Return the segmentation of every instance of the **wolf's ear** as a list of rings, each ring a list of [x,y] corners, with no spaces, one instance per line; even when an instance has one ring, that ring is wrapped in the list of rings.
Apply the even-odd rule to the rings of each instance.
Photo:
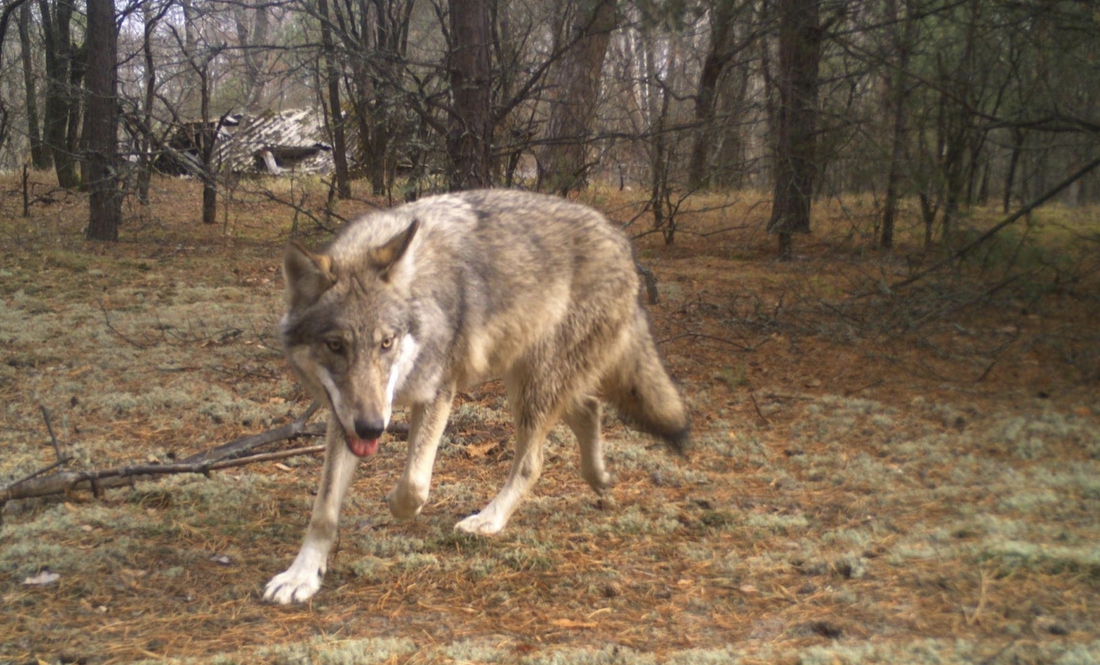
[[[383,279],[389,281],[394,268],[406,254],[419,227],[420,222],[414,219],[405,230],[395,235],[383,245],[370,250],[370,260],[372,265],[379,270]]]
[[[292,242],[287,248],[284,259],[283,273],[287,289],[287,298],[291,308],[311,304],[335,284],[337,278],[331,256],[313,253],[297,242]]]

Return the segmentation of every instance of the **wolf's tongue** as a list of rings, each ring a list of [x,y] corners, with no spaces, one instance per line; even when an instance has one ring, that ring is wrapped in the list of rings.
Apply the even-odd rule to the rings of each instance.
[[[358,457],[367,457],[376,453],[379,441],[377,438],[373,439],[362,439],[349,435],[346,438],[346,443],[350,451]]]

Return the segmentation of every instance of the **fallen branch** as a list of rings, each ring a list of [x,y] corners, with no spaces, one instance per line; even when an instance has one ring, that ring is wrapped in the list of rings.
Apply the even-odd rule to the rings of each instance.
[[[257,434],[245,436],[209,450],[192,455],[176,463],[127,465],[103,470],[67,471],[42,475],[68,461],[64,459],[36,471],[0,489],[0,508],[6,501],[60,494],[75,489],[84,482],[97,498],[106,489],[129,486],[139,481],[154,480],[166,475],[185,473],[201,473],[206,475],[215,470],[296,456],[323,452],[324,445],[310,446],[272,452],[247,454],[252,450],[260,446],[286,440],[325,435],[324,423],[307,424],[319,407],[315,401],[306,411],[291,423]],[[408,424],[394,423],[386,430],[393,436],[408,436]]]
[[[82,483],[88,483],[90,489],[98,496],[106,489],[129,485],[142,480],[151,480],[167,474],[180,473],[208,473],[212,470],[280,458],[272,455],[285,457],[313,452],[314,447],[245,456],[248,452],[260,446],[280,441],[324,435],[323,424],[308,425],[308,421],[318,409],[318,403],[313,403],[305,412],[291,423],[257,434],[245,436],[218,447],[192,455],[177,463],[161,465],[130,465],[103,470],[81,471],[66,471],[42,476],[47,471],[58,466],[57,462],[8,485],[0,490],[0,506],[10,500],[55,495],[74,489]]]
[[[195,463],[154,464],[132,465],[101,470],[62,472],[41,478],[36,482],[25,481],[5,490],[4,501],[57,494],[76,488],[78,484],[87,482],[98,497],[104,489],[128,485],[140,480],[151,480],[158,476],[188,473],[199,473],[206,475],[215,470],[321,452],[325,449],[325,445],[316,445],[275,452],[260,453],[228,459]],[[303,430],[300,436],[319,436],[324,433],[316,425]]]

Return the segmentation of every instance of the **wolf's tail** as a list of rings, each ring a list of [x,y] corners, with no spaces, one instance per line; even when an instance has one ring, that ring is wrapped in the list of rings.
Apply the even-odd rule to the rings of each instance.
[[[630,424],[665,441],[676,453],[685,454],[690,450],[690,426],[687,412],[679,392],[663,365],[652,336],[649,323],[643,310],[637,309],[631,327],[630,338],[619,364],[606,379],[603,386],[604,397],[617,408],[620,415]]]

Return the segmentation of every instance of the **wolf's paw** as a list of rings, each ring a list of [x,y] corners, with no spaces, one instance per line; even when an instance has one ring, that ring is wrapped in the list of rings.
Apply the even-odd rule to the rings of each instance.
[[[275,576],[266,586],[263,597],[264,601],[282,604],[301,603],[312,597],[320,588],[324,572],[323,568],[315,566],[306,567],[301,565],[296,561],[288,570]]]
[[[410,519],[419,514],[428,497],[427,487],[422,490],[410,484],[398,482],[391,491],[387,494],[386,498],[390,511],[397,519],[402,520]]]
[[[476,535],[486,536],[493,535],[501,531],[506,524],[490,516],[486,516],[482,513],[478,513],[462,520],[456,524],[454,528],[455,532]]]
[[[615,480],[613,476],[605,470],[601,469],[586,469],[582,470],[582,475],[589,486],[598,494],[602,495],[614,484]]]

